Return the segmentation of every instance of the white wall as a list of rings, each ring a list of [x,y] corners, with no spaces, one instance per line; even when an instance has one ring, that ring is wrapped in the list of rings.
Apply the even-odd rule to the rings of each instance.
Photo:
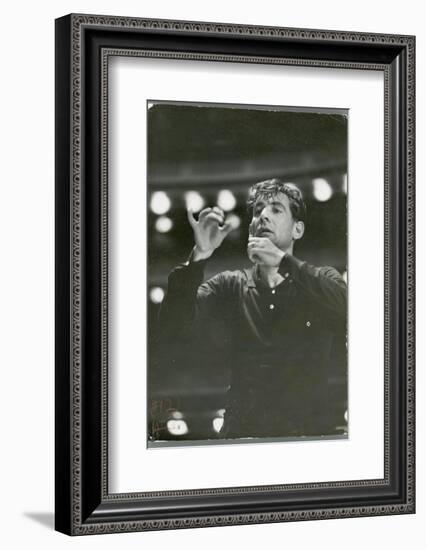
[[[54,219],[53,206],[54,90],[54,18],[70,12],[98,13],[137,16],[392,33],[417,34],[418,152],[425,151],[425,48],[426,35],[420,2],[414,0],[377,2],[362,0],[356,2],[303,0],[291,3],[268,0],[254,3],[225,0],[206,3],[194,0],[158,0],[154,2],[132,2],[128,0],[88,0],[83,3],[59,0],[50,3],[11,2],[3,5],[1,39],[2,68],[0,128],[2,144],[0,226],[2,259],[0,292],[1,352],[2,383],[0,387],[1,439],[0,472],[1,542],[3,548],[42,547],[60,549],[72,544],[80,547],[127,548],[154,545],[158,548],[224,548],[234,544],[253,549],[266,544],[301,548],[354,549],[362,546],[395,549],[411,545],[422,536],[426,514],[424,502],[425,490],[425,379],[423,366],[425,355],[425,291],[421,284],[425,277],[424,235],[426,228],[421,213],[425,203],[425,159],[419,154],[417,175],[418,235],[418,371],[417,380],[418,402],[418,515],[207,529],[88,537],[71,539],[53,531],[53,347]]]

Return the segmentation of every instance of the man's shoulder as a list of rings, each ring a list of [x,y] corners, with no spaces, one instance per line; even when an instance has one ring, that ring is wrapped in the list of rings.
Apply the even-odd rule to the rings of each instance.
[[[338,281],[343,280],[343,278],[339,271],[330,265],[320,266],[313,265],[292,255],[287,254],[284,258],[279,269],[280,273],[288,273],[296,280],[305,274],[313,276],[321,276]]]
[[[332,266],[327,265],[323,266],[319,266],[318,268],[321,274],[327,275],[336,275],[340,277],[341,277],[341,275],[339,271],[334,267]]]

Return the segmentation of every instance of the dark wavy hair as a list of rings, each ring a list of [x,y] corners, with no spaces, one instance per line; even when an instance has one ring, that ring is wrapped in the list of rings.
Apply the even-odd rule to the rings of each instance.
[[[279,193],[284,193],[288,198],[291,212],[295,221],[306,221],[306,206],[304,202],[302,193],[296,185],[291,183],[285,183],[281,180],[277,178],[262,181],[255,184],[250,187],[247,205],[250,214],[253,215],[253,208],[256,202],[260,199],[268,200],[274,197]]]

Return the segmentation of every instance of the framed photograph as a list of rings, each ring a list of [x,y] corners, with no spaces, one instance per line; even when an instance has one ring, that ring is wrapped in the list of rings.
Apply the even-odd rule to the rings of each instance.
[[[415,39],[411,36],[387,35],[71,14],[56,22],[56,530],[73,535],[414,513],[414,95]]]

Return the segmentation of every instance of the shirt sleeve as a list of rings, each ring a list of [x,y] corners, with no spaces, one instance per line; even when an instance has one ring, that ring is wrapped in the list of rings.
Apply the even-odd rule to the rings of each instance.
[[[159,319],[161,331],[167,337],[189,336],[196,322],[205,318],[211,319],[218,316],[225,291],[225,279],[221,273],[203,283],[207,260],[192,261],[192,252],[188,261],[174,268],[169,275],[167,292],[160,308]]]
[[[299,259],[292,255],[286,254],[281,262],[279,269],[279,273],[284,277],[288,276],[316,301],[331,312],[340,317],[346,317],[347,307],[347,286],[344,280],[337,270],[332,267],[315,267]]]

